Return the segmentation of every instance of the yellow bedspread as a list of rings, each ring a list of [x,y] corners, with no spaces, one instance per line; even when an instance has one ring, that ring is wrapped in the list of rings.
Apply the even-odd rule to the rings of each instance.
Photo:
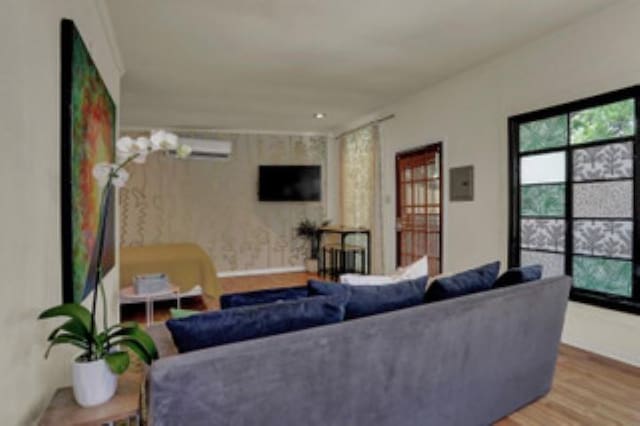
[[[168,244],[137,247],[121,247],[120,252],[120,287],[126,287],[132,284],[135,275],[155,273],[164,273],[168,275],[170,283],[178,286],[181,292],[187,292],[199,284],[204,294],[216,299],[220,296],[221,290],[214,265],[205,251],[198,244],[186,243]]]

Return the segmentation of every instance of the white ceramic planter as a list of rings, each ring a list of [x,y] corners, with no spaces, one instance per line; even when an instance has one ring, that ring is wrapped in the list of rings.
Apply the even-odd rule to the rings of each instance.
[[[109,368],[105,361],[102,359],[97,361],[85,362],[74,361],[72,368],[73,386],[74,396],[78,404],[84,407],[88,407],[101,404],[112,398],[116,391],[117,387],[117,377]]]

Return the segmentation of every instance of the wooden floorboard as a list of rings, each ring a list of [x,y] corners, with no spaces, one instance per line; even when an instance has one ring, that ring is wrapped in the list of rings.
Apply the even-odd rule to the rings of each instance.
[[[561,345],[553,387],[548,395],[497,422],[495,426],[606,426],[610,425],[629,426],[640,425],[640,368],[635,367],[566,345]],[[223,293],[239,292],[304,284],[311,276],[305,273],[292,273],[256,276],[220,278]],[[144,305],[123,307],[122,316],[124,320],[135,320],[144,323]],[[202,310],[209,309],[217,309],[217,302],[193,298],[183,301],[183,307]],[[169,301],[156,304],[156,321],[165,321],[169,315],[168,309],[175,305]]]

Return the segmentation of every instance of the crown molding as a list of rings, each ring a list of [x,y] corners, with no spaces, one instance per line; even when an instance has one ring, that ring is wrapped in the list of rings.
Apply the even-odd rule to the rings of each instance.
[[[121,131],[125,132],[149,131],[153,129],[164,129],[178,133],[187,133],[191,132],[195,133],[214,134],[230,134],[261,135],[303,136],[318,136],[331,137],[331,132],[325,132],[303,131],[279,130],[242,129],[208,128],[169,126],[141,126],[121,125]]]
[[[104,0],[95,0],[96,7],[101,25],[103,28],[109,49],[114,63],[118,71],[121,77],[126,71],[120,50],[118,45],[109,11]]]

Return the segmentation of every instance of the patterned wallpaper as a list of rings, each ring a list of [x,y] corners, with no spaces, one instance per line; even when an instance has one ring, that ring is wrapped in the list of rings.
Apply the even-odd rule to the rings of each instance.
[[[120,192],[120,207],[121,245],[126,246],[140,246],[160,243],[195,242],[208,252],[219,272],[297,266],[301,266],[308,251],[303,241],[296,237],[294,227],[304,217],[320,222],[325,217],[327,186],[327,137],[321,136],[261,135],[257,134],[213,134],[214,139],[232,141],[232,159],[223,161],[189,159],[182,161],[161,155],[151,156],[146,165],[130,167],[131,177],[129,182]],[[262,164],[322,164],[323,202],[259,202],[257,197],[258,183],[258,167]]]

